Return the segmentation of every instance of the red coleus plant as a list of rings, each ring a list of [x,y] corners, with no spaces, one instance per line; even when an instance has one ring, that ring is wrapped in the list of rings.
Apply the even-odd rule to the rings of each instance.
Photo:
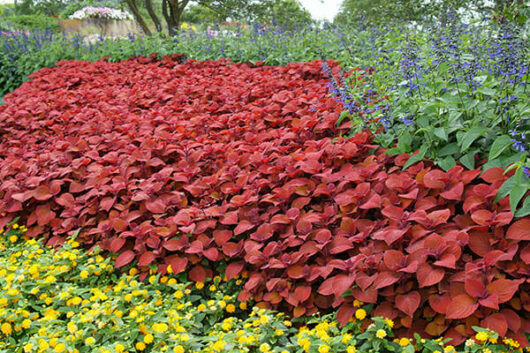
[[[506,178],[498,168],[480,175],[480,170],[465,171],[460,166],[445,172],[421,162],[403,171],[408,155],[392,157],[373,144],[367,131],[348,139],[334,139],[342,130],[335,125],[341,107],[328,95],[320,62],[290,64],[285,67],[193,61],[179,63],[180,58],[139,58],[117,63],[60,62],[56,68],[41,70],[6,99],[0,111],[0,227],[19,215],[27,224],[29,237],[44,236],[50,244],[60,244],[68,235],[81,228],[80,241],[120,254],[115,263],[120,268],[136,259],[145,276],[152,264],[165,274],[170,264],[175,272],[186,270],[191,280],[202,281],[222,264],[229,279],[247,270],[250,276],[239,299],[255,298],[260,306],[289,310],[296,316],[337,308],[343,324],[353,315],[353,299],[375,304],[374,313],[394,319],[400,334],[421,333],[455,338],[455,343],[472,334],[472,325],[486,326],[525,342],[522,332],[530,332],[530,217],[513,221],[507,200],[494,203],[495,194]],[[335,62],[328,62],[332,70],[339,70]]]

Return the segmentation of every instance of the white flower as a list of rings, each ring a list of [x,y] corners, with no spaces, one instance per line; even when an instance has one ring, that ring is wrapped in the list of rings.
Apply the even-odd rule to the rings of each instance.
[[[128,12],[117,9],[105,7],[95,7],[89,6],[81,9],[77,11],[68,18],[73,19],[99,18],[105,19],[128,20],[133,20],[132,15]]]

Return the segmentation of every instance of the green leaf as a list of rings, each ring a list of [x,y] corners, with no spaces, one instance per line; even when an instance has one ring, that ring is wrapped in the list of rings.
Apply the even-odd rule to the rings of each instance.
[[[450,156],[456,156],[459,152],[458,144],[453,142],[445,146],[439,150],[438,155],[439,157]]]
[[[434,135],[435,135],[441,139],[445,141],[448,141],[448,137],[446,129],[442,127],[439,127],[434,129]]]
[[[460,158],[459,161],[467,168],[471,170],[472,169],[474,169],[475,165],[475,160],[474,155],[475,157],[476,152],[472,151],[474,152],[470,152]]]
[[[530,215],[530,196],[528,196],[524,201],[522,207],[516,212],[515,216],[519,218],[522,217],[526,217],[524,216]]]
[[[455,159],[451,156],[448,156],[443,159],[437,162],[437,166],[438,165],[443,169],[446,171],[447,171],[452,168],[456,165],[456,163]]]
[[[511,143],[511,137],[507,135],[502,135],[498,137],[497,137],[490,148],[488,160],[492,160],[496,158],[506,149],[510,147]]]
[[[517,213],[516,212],[517,206],[522,198],[525,194],[527,190],[528,189],[524,186],[517,184],[511,190],[509,194],[510,203],[510,207],[513,214]]]
[[[410,157],[406,164],[404,165],[403,170],[407,169],[410,166],[422,160],[424,157],[428,149],[428,145],[423,145],[420,149],[418,153]]]
[[[513,176],[504,182],[504,183],[499,189],[496,198],[495,197],[495,202],[499,201],[508,195],[513,187],[517,184],[517,182],[514,176]]]
[[[468,131],[462,136],[461,145],[461,152],[463,152],[467,150],[475,140],[481,136],[485,133],[486,133],[487,129],[480,127],[474,127]]]

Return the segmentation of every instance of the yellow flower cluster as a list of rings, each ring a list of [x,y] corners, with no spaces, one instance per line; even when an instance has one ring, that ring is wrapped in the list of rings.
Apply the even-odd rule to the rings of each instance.
[[[343,328],[339,327],[332,314],[310,318],[304,326],[296,325],[283,314],[256,307],[246,311],[248,303],[238,303],[236,298],[242,282],[240,278],[229,281],[218,276],[201,283],[186,283],[184,273],[161,276],[152,268],[145,281],[140,281],[138,269],[134,268],[122,273],[115,272],[112,259],[103,257],[98,248],[89,253],[80,249],[80,244],[71,238],[57,250],[44,246],[38,241],[24,237],[27,228],[14,224],[5,232],[0,232],[0,352],[49,353],[114,353],[147,352],[200,353],[233,352],[289,353],[298,352],[317,353],[344,352],[348,353],[369,352],[377,345],[389,351],[404,352],[421,348],[428,340],[414,343],[410,338],[393,338],[394,321],[383,318],[368,319],[367,306],[357,301],[353,302],[357,309],[351,322]],[[475,346],[475,340],[484,345],[482,352],[488,353],[487,344],[496,342],[498,335],[482,330],[466,342],[466,349]],[[441,348],[435,352],[455,353],[454,346],[443,346],[442,340],[433,340]],[[512,351],[521,347],[518,342],[506,337],[503,341]],[[248,272],[240,277],[248,279]]]

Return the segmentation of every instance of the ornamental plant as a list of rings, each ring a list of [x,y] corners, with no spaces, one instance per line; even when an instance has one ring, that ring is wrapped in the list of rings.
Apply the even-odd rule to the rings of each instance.
[[[125,10],[118,9],[106,7],[98,7],[88,6],[74,12],[68,19],[86,19],[91,18],[104,19],[127,20],[134,20],[131,14]]]
[[[358,42],[353,47],[358,50],[369,43],[371,49],[356,55],[362,55],[360,76],[330,76],[331,93],[343,104],[344,111],[337,123],[343,125],[346,121],[352,129],[348,137],[368,127],[375,135],[375,141],[393,154],[408,153],[412,155],[405,167],[428,157],[446,171],[459,164],[471,170],[480,166],[484,171],[494,167],[517,170],[499,192],[498,199],[509,195],[511,210],[518,217],[530,215],[530,199],[522,200],[530,188],[530,114],[528,88],[529,66],[528,37],[523,26],[508,21],[498,24],[488,19],[470,23],[449,12],[441,21],[408,28],[367,27],[359,33],[360,39],[347,36],[342,40],[347,43]]]
[[[236,301],[237,293],[241,288],[241,278],[230,281],[217,277],[204,283],[188,284],[182,274],[170,273],[164,276],[151,274],[148,281],[140,283],[137,269],[129,266],[123,273],[117,273],[114,269],[112,257],[103,257],[96,246],[89,252],[82,249],[74,236],[56,249],[42,244],[42,239],[37,240],[26,237],[27,227],[11,222],[5,231],[0,229],[0,285],[0,352],[57,352],[61,353],[102,352],[249,352],[343,352],[397,350],[431,352],[437,351],[456,352],[454,347],[447,345],[440,339],[433,340],[401,337],[392,340],[394,322],[388,319],[366,317],[371,305],[359,306],[351,323],[340,330],[333,315],[319,316],[295,323],[283,314],[245,305]],[[457,352],[478,352],[489,349],[493,352],[511,352],[520,347],[519,343],[506,338],[503,346],[497,334],[489,330],[476,327],[478,333]]]
[[[529,332],[528,288],[530,217],[513,220],[508,199],[494,200],[500,186],[513,174],[494,168],[485,173],[457,166],[445,171],[423,161],[403,170],[409,155],[391,156],[373,143],[373,135],[366,130],[348,139],[334,137],[350,128],[335,127],[342,106],[329,97],[321,61],[290,64],[284,67],[218,62],[181,61],[183,57],[152,57],[117,62],[60,62],[57,68],[43,70],[6,99],[0,110],[0,180],[0,224],[6,224],[19,215],[27,225],[29,237],[44,237],[49,245],[59,245],[81,227],[78,241],[88,247],[96,245],[117,255],[115,266],[122,267],[137,261],[142,280],[148,277],[152,265],[164,276],[169,265],[176,273],[185,270],[190,281],[204,282],[218,273],[218,264],[229,280],[245,271],[250,275],[237,299],[244,302],[252,298],[259,307],[287,311],[296,317],[337,310],[338,321],[344,326],[355,313],[355,300],[374,304],[373,315],[394,319],[396,334],[409,337],[416,332],[423,336],[452,338],[455,346],[474,334],[473,326],[482,326],[526,344],[524,333]],[[338,74],[338,63],[327,61],[330,70]]]

